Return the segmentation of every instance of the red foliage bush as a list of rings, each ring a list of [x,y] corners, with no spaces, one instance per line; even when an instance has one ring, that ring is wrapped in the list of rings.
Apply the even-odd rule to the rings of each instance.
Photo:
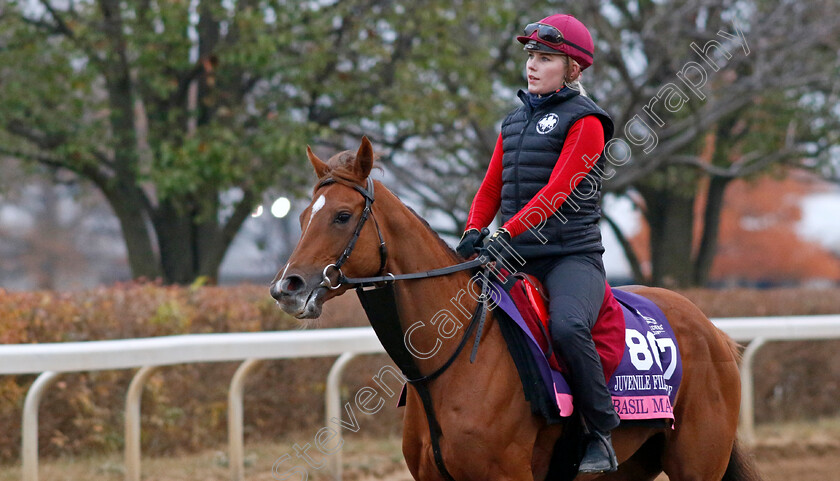
[[[62,342],[161,336],[190,333],[250,332],[298,329],[300,324],[277,309],[265,286],[211,287],[178,287],[133,283],[75,293],[35,292],[10,293],[0,290],[0,344]],[[227,387],[238,363],[207,363],[164,367],[146,384],[142,400],[143,454],[177,453],[226,444]],[[133,372],[124,370],[65,374],[46,394],[40,409],[40,449],[42,455],[120,450],[123,445],[123,412],[126,392]],[[805,343],[776,343],[763,348],[757,361],[757,414],[760,421],[837,414],[836,400],[840,390],[840,340]],[[315,433],[324,423],[323,393],[326,376],[333,359],[302,359],[267,362],[248,379],[245,407],[246,438],[274,439],[290,432]],[[762,291],[741,289],[724,291],[692,290],[682,292],[711,317],[839,313],[840,290],[781,289]],[[21,412],[25,395],[35,376],[0,376],[0,462],[19,458]],[[390,361],[383,355],[356,359],[345,376],[346,396],[354,394],[359,387],[372,384],[371,377]],[[334,308],[321,327],[341,327],[367,324],[352,292],[326,305]],[[366,435],[398,432],[401,413],[389,400],[387,409],[359,420]]]
[[[7,344],[82,341],[150,337],[192,333],[250,332],[299,329],[301,324],[278,309],[265,286],[211,287],[192,288],[130,283],[83,292],[64,293],[42,292],[0,293],[0,342]],[[142,448],[146,454],[175,453],[225,444],[227,439],[227,404],[228,386],[238,363],[206,363],[163,367],[146,384],[142,400]],[[40,407],[40,451],[43,456],[86,452],[113,451],[123,448],[124,398],[134,370],[65,373],[46,394]],[[245,402],[246,435],[270,440],[288,431],[306,429],[322,424],[324,383],[333,359],[269,360],[248,379]],[[21,416],[24,396],[36,375],[0,376],[0,462],[19,458]],[[344,379],[348,386],[360,386],[390,360],[383,356],[367,356],[353,362]],[[334,303],[349,305],[323,328],[366,324],[362,312],[351,303],[355,295]],[[390,415],[378,413],[376,424],[365,428],[367,432],[380,433],[397,428],[395,409]]]

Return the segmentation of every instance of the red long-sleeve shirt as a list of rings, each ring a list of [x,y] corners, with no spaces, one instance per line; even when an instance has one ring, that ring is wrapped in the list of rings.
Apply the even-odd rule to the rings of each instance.
[[[523,219],[527,211],[540,202],[539,198],[554,199],[557,194],[566,194],[560,197],[565,200],[583,178],[591,169],[592,164],[591,160],[597,157],[603,150],[605,145],[603,128],[599,119],[591,114],[574,123],[568,133],[558,159],[547,184],[531,200],[527,205],[505,223],[503,227],[509,231],[513,238],[534,226]],[[500,133],[486,175],[472,203],[468,217],[466,229],[474,228],[480,229],[490,224],[499,208],[501,201],[502,175],[502,138]],[[553,207],[560,208],[562,202]]]

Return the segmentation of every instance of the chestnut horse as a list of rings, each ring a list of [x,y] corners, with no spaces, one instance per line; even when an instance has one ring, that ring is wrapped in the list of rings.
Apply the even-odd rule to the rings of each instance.
[[[468,331],[448,332],[434,322],[442,309],[452,309],[455,301],[462,303],[462,312],[472,312],[478,302],[461,294],[472,278],[469,271],[460,271],[440,277],[394,281],[401,332],[410,328],[413,352],[435,353],[414,359],[421,373],[432,373],[452,357],[447,370],[427,384],[440,429],[439,452],[446,470],[454,480],[541,480],[547,477],[553,449],[563,429],[563,424],[547,425],[543,419],[532,414],[514,364],[492,310],[488,314],[474,364],[455,347]],[[302,235],[297,247],[270,287],[282,310],[303,320],[319,316],[323,303],[346,292],[348,285],[335,286],[334,275],[353,277],[414,273],[453,265],[464,261],[431,230],[430,226],[380,183],[368,181],[374,158],[371,145],[365,137],[357,152],[341,152],[325,163],[307,149],[307,154],[319,179],[310,205],[300,216]],[[674,405],[675,424],[673,428],[622,426],[613,431],[613,442],[620,465],[618,471],[598,478],[606,480],[653,480],[663,470],[671,481],[753,481],[759,479],[748,460],[735,442],[740,398],[737,345],[710,322],[692,302],[669,290],[636,286],[628,289],[653,301],[665,313],[676,335],[683,361],[683,377]],[[409,384],[404,417],[403,452],[410,472],[416,480],[447,480],[435,459],[429,425],[418,390]],[[363,222],[370,214],[375,222]]]

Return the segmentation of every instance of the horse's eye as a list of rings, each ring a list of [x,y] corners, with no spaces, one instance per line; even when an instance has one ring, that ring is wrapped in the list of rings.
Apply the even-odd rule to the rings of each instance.
[[[336,216],[334,220],[335,223],[340,224],[344,224],[348,222],[351,218],[352,214],[348,212],[341,212],[336,215]]]

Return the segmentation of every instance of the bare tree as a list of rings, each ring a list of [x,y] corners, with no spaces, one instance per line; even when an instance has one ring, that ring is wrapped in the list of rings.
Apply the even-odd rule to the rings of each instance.
[[[836,102],[830,99],[814,110],[803,103],[815,95],[834,95],[833,77],[838,70],[837,53],[840,28],[833,20],[839,11],[836,2],[822,1],[805,5],[792,2],[705,1],[701,2],[611,2],[615,15],[594,15],[605,7],[592,5],[585,11],[596,21],[601,59],[606,58],[608,67],[593,89],[600,93],[634,148],[632,163],[608,181],[607,188],[614,191],[635,191],[651,233],[650,244],[652,267],[650,282],[661,285],[701,285],[706,282],[716,247],[719,220],[726,188],[732,179],[757,175],[782,166],[808,167],[825,155],[838,119],[830,113]],[[695,202],[703,198],[700,243],[695,243]]]
[[[785,0],[621,1],[586,1],[562,6],[563,10],[584,19],[596,40],[596,63],[584,73],[586,90],[614,117],[617,139],[631,150],[631,160],[604,182],[606,191],[632,194],[651,229],[652,273],[645,275],[632,248],[614,222],[608,222],[619,237],[638,281],[672,285],[705,284],[716,248],[719,220],[726,189],[732,179],[755,176],[783,167],[822,169],[837,138],[836,87],[840,25],[835,20],[840,10],[838,3],[824,0],[804,4]],[[385,159],[388,169],[413,196],[450,219],[449,233],[457,233],[465,220],[466,210],[486,168],[497,133],[497,122],[517,101],[513,92],[523,85],[521,46],[511,39],[523,24],[558,10],[552,2],[535,2],[518,7],[503,1],[491,3],[506,12],[505,23],[468,22],[446,39],[457,44],[471,43],[470,63],[485,75],[470,77],[470,68],[456,69],[438,79],[455,94],[454,119],[419,138],[378,136],[380,143],[394,149]],[[702,199],[702,231],[695,236],[695,203]]]

